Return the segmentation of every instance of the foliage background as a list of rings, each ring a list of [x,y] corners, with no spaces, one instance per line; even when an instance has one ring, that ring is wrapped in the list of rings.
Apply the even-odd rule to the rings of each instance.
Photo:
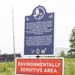
[[[0,75],[14,75],[15,73],[14,74],[15,70],[15,67],[14,62],[1,62],[0,65]]]

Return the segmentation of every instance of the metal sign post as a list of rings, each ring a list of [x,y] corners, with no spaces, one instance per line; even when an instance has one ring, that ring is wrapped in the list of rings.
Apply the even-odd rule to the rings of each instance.
[[[14,29],[14,10],[12,6],[12,25],[13,29],[12,27],[13,31],[13,45],[14,57],[14,63],[15,61],[15,56],[16,58],[15,49],[15,40]]]

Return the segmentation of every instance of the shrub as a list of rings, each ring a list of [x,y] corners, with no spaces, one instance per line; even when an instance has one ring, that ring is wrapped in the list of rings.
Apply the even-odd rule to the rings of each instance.
[[[14,67],[15,67],[14,63],[10,62],[5,62],[7,63],[0,63],[0,73],[10,73],[8,74],[14,73]]]
[[[6,63],[0,63],[0,72],[5,72],[7,70],[8,66]]]

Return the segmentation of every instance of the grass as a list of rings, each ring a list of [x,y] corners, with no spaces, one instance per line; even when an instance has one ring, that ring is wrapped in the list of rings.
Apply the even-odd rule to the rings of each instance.
[[[14,75],[15,67],[14,62],[4,62],[0,63],[0,75]]]
[[[14,72],[13,74],[7,73],[0,73],[0,75],[14,75]]]
[[[65,58],[64,61],[64,75],[75,75],[75,58]]]

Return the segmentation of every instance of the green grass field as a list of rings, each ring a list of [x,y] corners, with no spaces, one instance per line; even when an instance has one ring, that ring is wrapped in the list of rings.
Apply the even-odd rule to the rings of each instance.
[[[75,75],[75,58],[65,58],[64,61],[64,75]]]
[[[75,58],[65,58],[64,61],[64,75],[75,75]],[[14,70],[15,72],[15,69],[14,62],[5,62],[7,63],[3,62],[5,63],[0,63],[0,75],[15,75]]]
[[[14,62],[1,62],[0,65],[0,75],[14,75],[15,67]]]

